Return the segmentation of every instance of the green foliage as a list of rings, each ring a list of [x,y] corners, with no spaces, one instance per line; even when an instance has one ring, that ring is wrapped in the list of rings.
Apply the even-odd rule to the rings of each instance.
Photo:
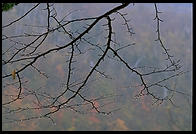
[[[20,3],[2,3],[2,12],[5,11],[7,11],[11,9],[16,5]]]

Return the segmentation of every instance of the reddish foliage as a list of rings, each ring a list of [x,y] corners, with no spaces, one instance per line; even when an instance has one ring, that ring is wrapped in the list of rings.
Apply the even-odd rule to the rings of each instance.
[[[90,116],[89,119],[91,121],[94,123],[100,123],[100,121],[97,117],[93,115],[94,116]]]
[[[95,107],[99,107],[99,103],[96,101],[94,101],[94,105]]]
[[[141,97],[142,109],[143,109],[148,112],[150,111],[150,110],[146,103],[146,98],[145,100],[144,96]]]
[[[141,104],[141,108],[144,110],[148,112],[150,111],[150,109],[147,104],[148,101],[146,97],[144,96],[140,96]],[[140,93],[140,92],[143,88],[143,86],[140,86],[136,89],[138,90],[135,90],[133,94],[134,96],[139,93]]]
[[[62,111],[61,111],[57,113],[56,116],[59,122],[60,121],[63,119],[63,115],[64,115]]]
[[[99,106],[99,103],[96,101],[93,102],[93,103],[96,108],[100,107]],[[94,107],[91,111],[93,113],[97,113],[97,112]]]
[[[128,130],[127,126],[126,125],[124,120],[118,118],[116,121],[116,126],[121,130]]]
[[[64,76],[64,71],[62,65],[63,64],[58,64],[56,67],[57,73],[59,77],[60,75],[60,78],[63,78]]]

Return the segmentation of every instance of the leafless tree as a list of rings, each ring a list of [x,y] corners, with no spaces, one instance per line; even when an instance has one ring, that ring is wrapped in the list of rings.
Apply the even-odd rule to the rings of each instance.
[[[185,73],[181,68],[180,59],[174,60],[174,59],[166,45],[162,40],[161,35],[161,30],[160,26],[163,21],[160,17],[160,12],[156,4],[154,4],[154,10],[157,36],[155,42],[161,46],[162,50],[166,57],[167,64],[162,68],[158,68],[154,66],[132,66],[126,61],[120,53],[121,50],[130,47],[135,47],[136,42],[131,42],[131,38],[135,34],[129,20],[126,17],[127,13],[123,13],[123,10],[130,6],[134,6],[134,4],[124,3],[120,4],[104,13],[99,15],[86,18],[81,18],[66,20],[68,15],[72,13],[72,11],[59,20],[58,13],[55,8],[55,4],[47,3],[37,3],[22,16],[15,20],[7,24],[2,26],[2,41],[4,46],[4,41],[8,45],[7,49],[2,52],[2,67],[7,68],[11,65],[16,68],[9,72],[3,70],[2,78],[3,80],[3,91],[11,87],[16,87],[18,88],[13,88],[11,93],[6,94],[3,92],[3,101],[2,103],[3,113],[6,117],[4,123],[13,122],[17,122],[35,119],[46,118],[50,119],[53,123],[52,115],[58,112],[62,109],[68,109],[82,114],[87,113],[93,109],[98,113],[106,115],[110,114],[119,108],[110,109],[110,111],[105,111],[102,109],[110,104],[96,105],[96,101],[108,99],[112,97],[119,96],[114,94],[99,96],[95,98],[91,98],[85,95],[85,91],[94,89],[88,89],[88,84],[95,80],[93,74],[98,73],[102,78],[113,79],[105,72],[98,68],[106,60],[114,60],[118,62],[135,75],[139,80],[139,86],[143,89],[134,97],[138,98],[142,96],[151,96],[154,101],[153,104],[160,104],[165,101],[169,101],[174,105],[172,100],[173,94],[166,94],[162,97],[150,90],[153,88],[158,88],[169,91],[173,93],[179,93],[185,95],[187,94],[171,88],[164,83],[175,77],[177,77]],[[66,71],[66,77],[64,78],[64,82],[59,89],[55,89],[56,93],[52,94],[46,90],[41,90],[45,87],[34,89],[27,86],[27,83],[31,83],[31,80],[25,79],[25,74],[32,71],[37,71],[42,79],[51,77],[43,70],[39,66],[40,62],[46,66],[48,64],[43,62],[49,56],[54,55],[59,52],[66,53],[65,57]],[[25,25],[31,28],[36,28],[40,29],[40,33],[24,33],[20,35],[6,35],[5,31],[14,25],[15,27],[32,12],[36,10],[41,5],[45,5],[43,12],[48,12],[44,19],[48,22],[43,26]],[[81,75],[82,70],[79,66],[75,65],[80,62],[80,59],[84,54],[99,51],[96,62],[91,64],[87,74],[79,79],[73,81],[73,75]],[[116,40],[115,26],[113,26],[116,17],[120,17],[123,22],[125,23],[121,25],[127,29],[123,32],[127,32],[131,43],[123,45],[118,43]],[[104,32],[103,37],[106,33],[105,41],[102,40],[101,43],[95,43],[90,40],[94,36],[90,31],[100,23],[103,25],[100,27]],[[62,34],[65,39],[64,45],[59,45],[57,41],[55,46],[48,46],[44,43],[49,36],[58,33]],[[149,82],[148,77],[154,74],[161,75],[169,72],[170,75],[153,82]],[[22,118],[11,118],[13,114],[24,113],[35,113],[35,111],[39,111],[37,114]],[[12,107],[19,101],[26,101],[30,104],[19,107]],[[72,25],[77,23],[80,27],[79,29],[75,30],[68,28]],[[83,43],[87,44],[85,49],[81,49],[82,42]],[[145,69],[148,68],[148,71],[140,71]],[[85,111],[80,108],[86,107]],[[53,25],[55,22],[56,26]]]

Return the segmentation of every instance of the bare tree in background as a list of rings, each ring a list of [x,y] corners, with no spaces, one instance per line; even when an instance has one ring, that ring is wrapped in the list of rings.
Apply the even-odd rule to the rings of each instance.
[[[8,45],[2,53],[2,68],[8,68],[12,66],[11,72],[3,71],[2,77],[3,81],[3,100],[2,103],[3,113],[6,117],[4,120],[5,123],[12,122],[19,122],[34,119],[47,118],[54,122],[52,115],[60,111],[69,109],[82,114],[94,110],[98,113],[108,115],[120,108],[113,108],[106,111],[103,109],[111,104],[109,103],[105,103],[97,105],[97,101],[105,100],[119,95],[117,94],[99,96],[92,98],[86,95],[86,91],[94,89],[88,89],[88,85],[93,81],[96,81],[94,73],[100,75],[102,79],[113,79],[108,74],[99,68],[103,62],[109,60],[116,61],[121,64],[139,79],[139,85],[136,86],[142,87],[139,93],[134,97],[139,98],[142,96],[151,96],[153,100],[152,104],[160,104],[165,101],[168,101],[175,105],[172,99],[173,95],[172,93],[186,94],[168,86],[164,83],[171,79],[179,76],[185,73],[181,68],[180,59],[174,60],[174,56],[170,52],[167,45],[162,41],[161,32],[161,23],[160,12],[156,4],[154,4],[154,11],[156,26],[156,32],[157,34],[155,42],[160,45],[165,56],[166,65],[162,68],[158,68],[155,66],[134,66],[129,64],[120,53],[121,50],[131,47],[136,47],[136,42],[131,42],[131,39],[134,34],[133,28],[131,27],[130,22],[126,17],[127,13],[123,13],[123,10],[127,8],[127,6],[134,6],[134,4],[124,3],[120,4],[112,9],[108,9],[108,11],[98,16],[94,16],[86,18],[81,18],[66,20],[68,15],[65,15],[63,18],[59,19],[54,4],[46,3],[40,4],[38,3],[30,9],[24,15],[13,21],[7,24],[2,26],[2,45]],[[38,72],[41,79],[47,79],[51,76],[39,67],[39,64],[43,64],[46,68],[48,66],[46,62],[43,62],[50,56],[58,53],[63,53],[65,58],[64,63],[66,66],[64,81],[60,88],[54,89],[55,94],[52,94],[43,87],[37,89],[27,86],[31,81],[26,78],[26,73],[35,71]],[[30,29],[36,28],[40,29],[40,32],[30,33],[24,33],[20,35],[7,35],[3,33],[14,25],[17,29],[17,25],[30,14],[37,9],[40,5],[45,5],[43,12],[48,12],[44,19],[47,20],[47,24],[41,26],[27,25]],[[130,38],[130,42],[124,45],[120,44],[116,41],[117,37],[115,31],[116,27],[113,25],[116,17],[120,17],[123,22],[122,26],[126,29],[123,33],[127,33],[127,38]],[[89,53],[94,53],[97,60],[88,64],[88,73],[82,74],[83,68],[79,66],[82,58]],[[101,28],[105,33],[101,33],[105,40],[101,40],[101,43],[95,43],[91,41],[91,38],[96,37],[92,34],[92,30],[99,24],[101,24]],[[59,33],[66,41],[62,43],[56,42],[56,46],[48,46],[45,42],[51,35]],[[152,82],[148,78],[150,76],[155,74],[160,76],[169,72],[170,75]],[[157,95],[150,89],[157,88],[164,90],[164,96]],[[14,118],[10,115],[24,114],[22,113],[37,113],[34,115],[29,115],[24,117]],[[21,101],[26,101],[26,105],[22,105],[21,107],[13,107]],[[74,30],[69,27],[73,25],[76,24],[80,27]],[[166,94],[166,90],[171,92],[171,94]],[[4,44],[5,41],[10,43]],[[79,79],[75,79],[77,75]],[[4,92],[6,90],[11,92]],[[85,44],[85,47],[81,46]]]

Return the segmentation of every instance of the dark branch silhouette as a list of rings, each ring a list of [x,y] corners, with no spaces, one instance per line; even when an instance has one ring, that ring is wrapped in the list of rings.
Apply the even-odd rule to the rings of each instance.
[[[99,74],[104,78],[109,79],[113,79],[107,73],[99,68],[107,58],[117,61],[127,69],[138,77],[140,82],[139,85],[143,89],[134,97],[138,98],[142,96],[151,96],[154,101],[154,104],[159,102],[160,105],[164,101],[168,101],[175,105],[172,100],[173,95],[161,97],[155,94],[151,89],[153,87],[164,88],[172,92],[187,95],[186,93],[172,89],[163,82],[168,81],[174,77],[177,77],[185,73],[181,68],[180,60],[175,61],[169,53],[169,49],[167,49],[161,38],[160,22],[164,22],[160,18],[159,14],[162,13],[158,9],[156,4],[154,4],[155,10],[155,19],[157,26],[157,40],[167,57],[166,59],[170,64],[163,68],[143,66],[137,67],[130,65],[120,53],[120,51],[129,47],[134,47],[136,43],[131,43],[124,45],[117,43],[115,39],[116,37],[114,30],[113,22],[116,17],[112,18],[115,13],[123,20],[124,24],[122,24],[131,37],[134,33],[132,28],[129,23],[129,21],[126,17],[127,13],[122,13],[120,12],[130,4],[128,3],[124,3],[108,11],[101,15],[94,17],[73,19],[71,20],[65,20],[66,17],[73,12],[69,13],[59,20],[57,17],[57,13],[53,4],[46,3],[46,8],[42,10],[47,11],[46,20],[46,26],[24,25],[31,27],[42,28],[46,30],[42,33],[38,34],[31,33],[33,34],[26,33],[19,35],[10,36],[3,34],[2,37],[2,41],[7,41],[14,42],[16,45],[11,46],[2,53],[2,65],[6,66],[14,64],[20,64],[16,71],[17,81],[5,85],[4,88],[10,85],[14,86],[18,84],[17,94],[11,96],[7,95],[9,101],[3,101],[2,105],[6,112],[2,113],[6,115],[12,113],[16,114],[26,112],[38,110],[42,113],[38,115],[17,119],[13,119],[8,116],[5,118],[7,119],[6,123],[26,121],[28,120],[45,118],[50,119],[54,124],[55,122],[51,116],[63,109],[68,109],[83,114],[87,113],[93,109],[98,113],[106,115],[110,114],[119,109],[120,108],[115,108],[108,111],[101,110],[112,102],[108,102],[97,106],[95,101],[106,100],[119,95],[110,95],[100,96],[93,99],[84,95],[83,92],[87,91],[89,82],[90,84],[95,73],[95,72]],[[43,75],[47,80],[50,76],[37,65],[41,60],[45,60],[47,56],[52,55],[61,51],[67,52],[66,59],[68,56],[67,64],[67,68],[65,81],[55,94],[48,92],[40,91],[41,87],[37,89],[32,89],[25,85],[26,82],[24,72],[32,69],[39,73],[41,78]],[[84,54],[95,50],[100,51],[95,64],[90,66],[90,70],[86,76],[75,81],[72,80],[73,76],[76,72],[75,63],[78,63],[78,58]],[[107,34],[105,38],[105,44],[93,43],[90,39],[95,35],[91,35],[91,31],[103,20],[107,22],[107,23],[101,26],[104,27]],[[48,48],[44,43],[49,36],[57,32],[64,33],[65,38],[67,41],[62,45],[58,45]],[[33,104],[28,104],[31,106],[25,107],[19,107],[15,109],[10,109],[12,105],[19,100],[23,99],[24,100],[29,99],[27,98],[32,96]],[[168,77],[151,82],[148,80],[148,76],[156,74],[166,73],[168,72],[172,73]],[[37,4],[21,17],[2,27],[8,29],[9,26],[19,21],[32,12],[39,4]],[[66,26],[79,22],[86,25],[80,28],[84,31],[78,30],[69,30]],[[29,37],[33,38],[27,44],[16,40],[24,37],[25,39],[29,38]],[[3,73],[2,78],[5,80],[12,77],[12,72],[7,73],[9,74]],[[84,50],[80,48],[82,43],[91,47]],[[147,68],[151,70],[145,73],[139,70],[141,69],[145,69]],[[52,25],[52,19],[57,24],[55,28]],[[83,112],[80,108],[84,106],[88,107]],[[115,48],[117,44],[119,48]],[[90,20],[92,23],[88,24]],[[77,68],[81,72],[81,70]]]

